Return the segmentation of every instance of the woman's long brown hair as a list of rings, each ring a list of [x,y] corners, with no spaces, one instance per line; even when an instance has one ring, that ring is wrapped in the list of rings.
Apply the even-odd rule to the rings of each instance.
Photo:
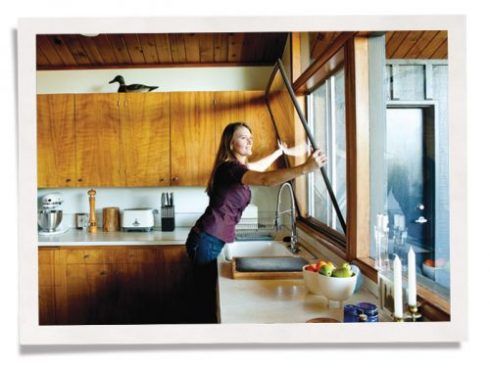
[[[214,176],[217,168],[220,164],[224,162],[236,160],[236,158],[231,148],[231,142],[235,131],[240,127],[245,127],[251,132],[250,127],[246,123],[242,122],[234,122],[227,125],[222,134],[217,154],[214,163],[213,167],[206,189],[206,194],[211,195],[213,191],[214,181]]]

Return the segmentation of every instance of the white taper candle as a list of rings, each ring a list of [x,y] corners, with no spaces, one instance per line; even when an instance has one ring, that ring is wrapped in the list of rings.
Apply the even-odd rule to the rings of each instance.
[[[403,295],[402,280],[402,266],[399,258],[396,254],[393,262],[394,274],[394,318],[403,318],[403,298],[402,293]]]
[[[408,305],[412,306],[416,306],[416,293],[417,295],[416,288],[416,261],[415,252],[411,246],[408,252]]]

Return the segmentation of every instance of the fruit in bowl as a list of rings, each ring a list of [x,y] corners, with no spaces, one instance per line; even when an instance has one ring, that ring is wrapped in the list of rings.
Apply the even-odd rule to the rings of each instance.
[[[341,267],[339,268],[334,269],[331,275],[331,276],[336,277],[345,278],[353,276],[353,273],[349,264],[347,263],[343,263]]]
[[[326,276],[331,276],[332,274],[336,269],[335,265],[332,262],[328,261],[321,265],[319,269],[319,273]]]
[[[303,266],[303,277],[305,285],[309,292],[314,293],[312,294],[322,295],[318,285],[318,273],[322,273],[331,272],[330,270],[335,268],[332,262],[328,261],[320,260],[319,261]]]
[[[342,302],[350,298],[353,294],[356,286],[357,276],[352,270],[348,263],[344,263],[342,266],[333,270],[330,276],[324,275],[318,272],[318,282],[319,288],[324,296],[329,300]]]
[[[422,267],[422,273],[429,278],[434,280],[437,273],[446,266],[446,262],[447,263],[445,259],[437,259],[435,260],[431,259],[427,259],[423,262]]]
[[[305,265],[302,272],[305,285],[308,291],[313,294],[322,295],[321,291],[319,288],[317,275],[318,275],[317,271],[314,271],[315,267],[309,267],[312,265]]]

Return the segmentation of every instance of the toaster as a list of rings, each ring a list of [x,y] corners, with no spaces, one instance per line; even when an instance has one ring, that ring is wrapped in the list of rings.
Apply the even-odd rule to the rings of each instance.
[[[124,231],[152,231],[154,227],[154,222],[153,209],[149,208],[136,208],[132,209],[124,209],[121,216],[121,229]]]

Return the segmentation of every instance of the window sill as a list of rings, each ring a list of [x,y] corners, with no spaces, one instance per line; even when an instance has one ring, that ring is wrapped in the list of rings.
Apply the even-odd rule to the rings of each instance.
[[[345,245],[330,238],[325,234],[317,230],[311,226],[304,220],[300,220],[296,222],[298,227],[299,228],[310,235],[313,239],[333,253],[337,256],[343,259],[347,259],[346,251],[345,249]]]
[[[450,304],[448,300],[439,294],[418,282],[417,283],[417,296],[421,306],[421,313],[430,320],[435,321],[450,321]],[[360,258],[353,261],[353,263],[359,267],[364,275],[377,283],[377,271],[374,266],[374,260],[371,258]]]

